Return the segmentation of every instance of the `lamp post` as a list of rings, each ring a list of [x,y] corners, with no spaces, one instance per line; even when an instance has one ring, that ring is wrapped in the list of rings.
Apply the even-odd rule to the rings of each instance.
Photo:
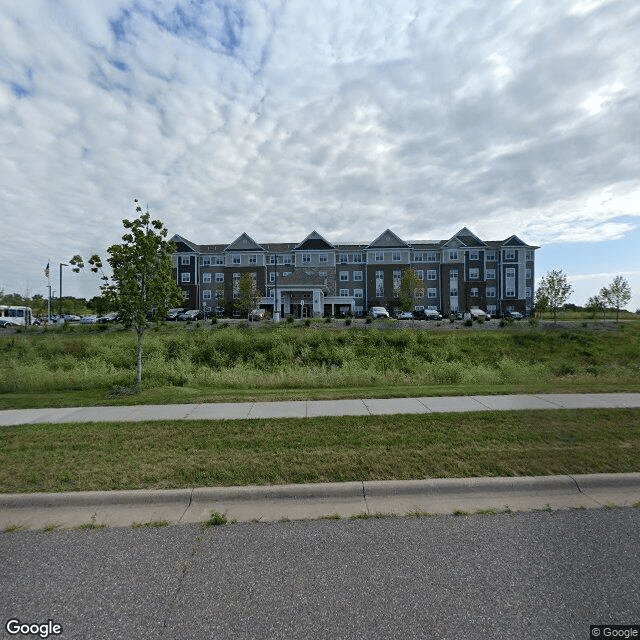
[[[48,319],[47,323],[50,324],[51,322],[51,285],[49,284],[47,285],[48,289]]]
[[[274,292],[273,315],[273,323],[279,323],[280,319],[280,310],[278,302],[277,281],[278,274],[277,271],[277,254],[274,254]]]
[[[59,266],[59,280],[60,284],[59,289],[59,315],[62,316],[62,267],[65,266],[70,266],[66,263],[60,263]]]

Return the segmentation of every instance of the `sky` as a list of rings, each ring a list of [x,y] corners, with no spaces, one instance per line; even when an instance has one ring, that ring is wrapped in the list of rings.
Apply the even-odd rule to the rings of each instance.
[[[503,240],[514,234],[541,249],[536,252],[536,276],[561,268],[575,289],[571,301],[580,305],[621,274],[632,288],[631,311],[640,308],[640,5],[632,0],[182,0],[23,0],[0,4],[0,218],[5,237],[0,246],[0,291],[47,295],[46,263],[51,263],[51,288],[58,295],[60,265],[77,253],[86,258],[121,240],[123,218],[135,218],[134,197],[174,233],[200,244],[228,243],[245,232],[259,242],[300,241],[315,229],[331,242],[370,242],[388,227],[405,240],[445,240],[465,226],[485,240]],[[63,294],[89,298],[99,293],[99,278],[63,267]]]

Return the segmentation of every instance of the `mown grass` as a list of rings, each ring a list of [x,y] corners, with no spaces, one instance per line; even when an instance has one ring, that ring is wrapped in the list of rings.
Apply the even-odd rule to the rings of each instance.
[[[237,421],[221,421],[60,424],[9,426],[0,431],[0,492],[17,492],[167,488],[372,480],[640,471],[640,410],[609,410],[490,412],[459,414],[407,415]]]
[[[45,406],[190,402],[272,399],[363,397],[527,392],[635,390],[640,384],[640,321],[623,324],[579,323],[572,329],[532,326],[525,322],[489,331],[416,330],[396,322],[375,327],[364,325],[336,330],[314,322],[311,326],[264,325],[258,329],[217,325],[182,327],[171,326],[149,331],[146,337],[142,389],[140,395],[109,398],[109,389],[130,387],[134,380],[134,334],[122,331],[37,331],[0,337],[0,358],[3,374],[0,380],[0,409]]]

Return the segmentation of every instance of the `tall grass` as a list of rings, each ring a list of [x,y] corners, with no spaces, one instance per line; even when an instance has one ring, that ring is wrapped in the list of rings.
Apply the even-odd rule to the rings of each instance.
[[[316,323],[308,327],[280,325],[253,329],[215,325],[192,329],[169,327],[146,333],[142,386],[149,388],[180,386],[220,389],[379,387],[393,385],[446,385],[523,383],[562,378],[640,380],[640,322],[605,332],[582,328],[543,330],[526,325],[490,332],[443,332],[393,327],[332,329]],[[132,384],[135,376],[135,336],[127,331],[27,333],[0,337],[0,393],[104,388]]]

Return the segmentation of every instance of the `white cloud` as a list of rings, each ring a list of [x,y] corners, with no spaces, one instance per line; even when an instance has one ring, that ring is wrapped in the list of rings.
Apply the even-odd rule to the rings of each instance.
[[[132,215],[131,200],[136,195],[175,232],[199,242],[229,242],[245,230],[258,240],[303,239],[314,227],[333,241],[372,239],[388,226],[405,238],[446,238],[465,224],[481,236],[499,238],[514,233],[535,244],[621,239],[640,224],[640,161],[638,97],[640,82],[640,5],[621,1],[558,3],[401,0],[393,3],[348,2],[165,2],[158,0],[50,3],[32,1],[0,9],[0,187],[5,219],[16,221],[28,247],[9,244],[0,256],[0,285],[19,292],[26,281],[42,283],[40,263],[99,252],[121,237],[121,219]],[[91,295],[97,290],[83,280],[82,294]]]

